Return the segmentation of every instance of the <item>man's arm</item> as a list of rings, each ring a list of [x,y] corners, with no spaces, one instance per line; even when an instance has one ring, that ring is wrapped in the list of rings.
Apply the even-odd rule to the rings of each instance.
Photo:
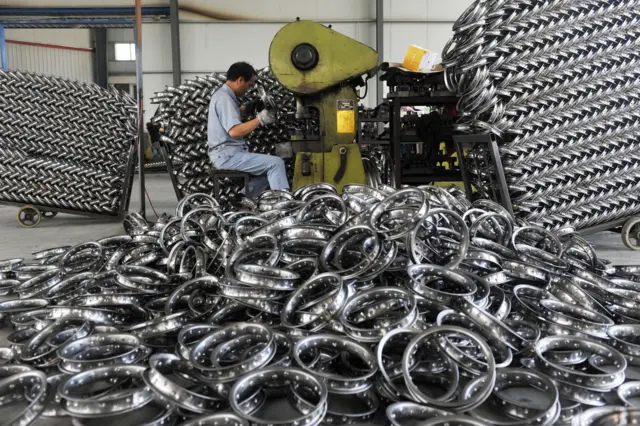
[[[261,125],[260,121],[257,117],[251,120],[244,123],[238,124],[232,127],[228,132],[229,136],[233,138],[240,138],[246,136],[254,130]]]
[[[235,108],[235,106],[230,98],[222,98],[216,108],[217,108],[218,116],[222,125],[229,135],[230,137],[235,139],[243,137],[255,130],[261,124],[258,118],[243,123],[240,116]]]

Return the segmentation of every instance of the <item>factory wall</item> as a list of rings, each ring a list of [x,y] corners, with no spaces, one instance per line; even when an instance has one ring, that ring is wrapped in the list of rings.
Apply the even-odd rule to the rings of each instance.
[[[173,83],[171,53],[171,42],[170,23],[144,23],[142,29],[143,42],[142,47],[144,116],[145,122],[149,121],[154,114],[156,107],[150,103],[150,98],[154,96],[154,93],[162,90]],[[107,30],[108,56],[108,83],[113,84],[136,84],[136,64],[132,61],[115,61],[114,43],[134,43],[134,32],[132,28],[113,28]]]
[[[268,65],[268,52],[271,41],[281,27],[297,18],[314,20],[331,25],[333,29],[376,49],[375,0],[261,0],[180,0],[180,17],[181,63],[183,80],[216,71],[224,72],[231,63],[241,60],[251,62],[257,69]],[[384,0],[384,61],[401,62],[408,46],[414,44],[441,52],[452,35],[452,25],[473,1],[471,0]],[[144,24],[143,29],[143,56],[145,111],[145,119],[150,119],[156,107],[148,103],[154,93],[172,84],[170,46],[170,24]],[[376,84],[372,79],[369,83],[368,94],[363,103],[371,108],[376,105]]]
[[[384,0],[384,60],[390,62],[402,62],[408,46],[414,44],[439,53],[443,52],[445,46],[453,35],[452,27],[456,21],[473,2],[473,0]],[[385,96],[387,91],[385,86]]]
[[[436,51],[441,52],[452,35],[452,27],[455,22],[474,1],[470,0],[384,0],[384,48],[386,61],[402,61],[407,48],[410,44],[416,44]]]
[[[181,44],[181,61],[183,73],[191,77],[214,71],[225,72],[232,63],[239,61],[248,61],[258,69],[269,65],[268,54],[271,41],[284,24],[280,23],[190,23],[186,22],[181,24],[180,30]],[[369,24],[353,23],[346,24],[332,24],[333,29],[368,45],[375,45],[375,27]],[[371,83],[370,91],[374,94],[371,98],[375,101],[375,83]],[[228,42],[220,42],[227,39]]]
[[[130,61],[124,62],[115,60],[115,50],[114,45],[117,43],[134,43],[134,33],[133,28],[107,28],[108,72],[109,76],[135,76],[136,72],[136,65],[134,61]]]
[[[256,1],[252,0],[180,0],[180,16],[181,58],[183,77],[188,78],[214,71],[225,71],[231,63],[244,59],[257,67],[268,66],[268,54],[270,42],[281,27],[297,18],[314,20],[331,25],[333,29],[376,49],[375,0],[311,0],[305,1],[283,0]],[[441,52],[452,35],[452,25],[473,0],[384,0],[384,54],[381,60],[391,62],[401,62],[408,46],[414,44]],[[368,94],[363,103],[371,107],[376,103],[376,89],[374,81],[370,81]]]
[[[91,33],[89,29],[6,29],[5,35],[7,42],[7,56],[8,68],[14,70],[23,70],[62,77],[85,82],[93,82],[93,63]]]
[[[363,43],[375,48],[375,7],[371,8],[372,0],[312,0],[306,1],[284,0],[273,0],[257,2],[249,0],[219,0],[214,3],[206,0],[180,0],[180,15],[181,61],[183,77],[190,78],[214,71],[225,72],[232,63],[238,61],[248,61],[257,68],[268,66],[268,54],[271,41],[275,35],[286,23],[294,21],[298,17],[317,21],[329,25],[335,30]],[[375,83],[371,82],[367,103],[375,102]],[[347,23],[335,23],[344,20],[351,21]]]
[[[242,52],[256,57],[263,56],[265,61],[270,40],[280,26],[297,18],[331,22],[335,29],[375,48],[375,0],[309,0],[305,1],[289,0],[270,0],[266,1],[244,0],[180,0],[181,21],[209,22],[217,24],[220,28],[218,34],[224,34],[225,43],[217,43],[229,47],[227,53]],[[417,44],[440,52],[452,35],[452,25],[465,10],[472,4],[474,0],[383,0],[384,10],[384,61],[401,61],[408,45]],[[360,21],[356,23],[336,24],[335,21]],[[272,22],[273,24],[259,22]]]
[[[215,71],[225,71],[231,63],[240,60],[248,61],[258,68],[268,66],[268,50],[272,38],[281,27],[297,18],[315,20],[332,26],[336,30],[376,49],[375,0],[180,0],[181,63],[183,80]],[[441,52],[452,34],[452,25],[473,0],[384,0],[384,61],[401,62],[407,47],[414,44]],[[149,103],[149,98],[172,83],[171,44],[170,24],[164,23],[144,23],[143,28],[143,75],[145,106],[145,119],[150,119],[156,107]],[[39,57],[25,48],[19,48],[20,53],[10,53],[9,60],[32,69],[61,73],[84,80],[91,78],[90,53],[80,62],[70,57],[63,62],[84,71],[60,70],[51,65],[60,59],[60,52],[52,59],[43,54]],[[105,7],[132,6],[132,0],[0,0],[0,6],[11,7]],[[45,35],[41,39],[72,43],[80,42],[83,47],[90,47],[89,30],[46,30],[61,33],[55,36]],[[110,58],[109,65],[110,81],[130,80],[135,73],[135,64],[117,62]],[[108,36],[109,43],[133,41],[133,31],[129,29],[109,29]],[[376,101],[375,81],[370,81],[368,95],[364,102],[367,106],[374,106]],[[143,0],[143,6],[168,6],[168,0]],[[83,36],[64,36],[65,31],[85,31]],[[46,31],[42,30],[7,30],[7,38],[11,39],[11,31]]]
[[[142,52],[143,62],[143,78],[144,112],[145,122],[148,122],[153,116],[157,106],[150,103],[150,98],[153,97],[155,92],[164,90],[166,86],[171,86],[173,82],[171,48],[171,37],[170,24],[161,23],[153,24],[143,24],[142,30],[143,44]]]

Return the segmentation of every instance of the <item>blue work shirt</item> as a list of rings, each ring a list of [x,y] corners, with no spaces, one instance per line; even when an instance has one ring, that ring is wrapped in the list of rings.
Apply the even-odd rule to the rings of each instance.
[[[236,95],[228,85],[224,84],[212,95],[209,107],[208,122],[208,148],[210,152],[215,149],[218,150],[224,149],[226,151],[236,150],[245,151],[245,142],[243,138],[232,138],[229,134],[230,129],[237,125],[242,123],[241,118],[240,107]]]

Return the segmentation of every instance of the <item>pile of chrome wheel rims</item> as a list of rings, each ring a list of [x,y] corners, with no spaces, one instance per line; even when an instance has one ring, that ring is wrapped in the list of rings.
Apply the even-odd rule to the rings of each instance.
[[[497,138],[511,198],[517,216],[552,229],[568,226],[578,230],[635,216],[640,212],[640,146],[638,140],[640,125],[640,69],[637,64],[640,59],[640,2],[636,0],[599,1],[541,0],[477,0],[454,25],[454,35],[443,54],[448,87],[461,97],[458,107],[462,117],[458,126],[461,130],[477,133],[489,132]],[[485,162],[486,148],[480,147],[468,154],[480,160],[472,171],[475,185],[484,196],[490,196],[495,176],[492,165]]]

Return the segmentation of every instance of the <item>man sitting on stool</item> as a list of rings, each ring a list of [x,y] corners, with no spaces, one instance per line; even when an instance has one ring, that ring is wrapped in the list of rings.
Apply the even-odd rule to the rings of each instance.
[[[248,148],[243,138],[259,126],[272,124],[275,120],[275,112],[264,109],[252,120],[242,123],[241,118],[241,112],[246,108],[239,105],[238,98],[246,94],[257,81],[257,73],[252,66],[244,62],[232,64],[227,73],[227,82],[212,95],[209,107],[208,126],[208,153],[213,165],[217,169],[241,171],[254,176],[249,181],[246,197],[254,199],[268,188],[280,190],[286,190],[290,189],[286,174],[285,163],[281,158],[263,154],[249,153]]]

